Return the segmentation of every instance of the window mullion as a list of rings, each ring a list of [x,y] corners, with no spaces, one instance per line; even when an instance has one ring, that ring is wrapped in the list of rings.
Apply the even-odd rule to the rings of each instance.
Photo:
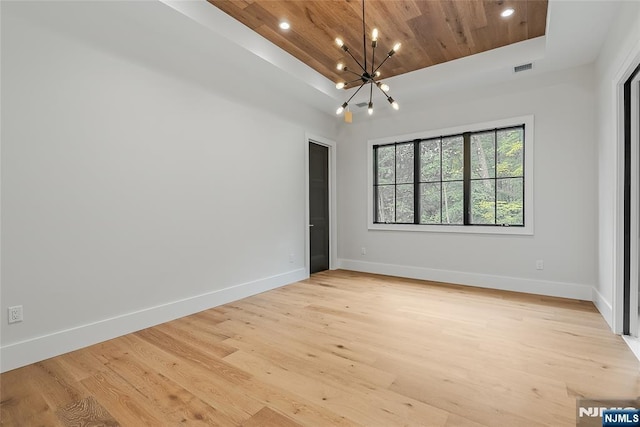
[[[413,145],[414,143],[414,180],[413,178],[414,186],[414,224],[420,224],[420,139],[415,139]]]
[[[471,223],[470,219],[471,215],[471,187],[470,183],[471,171],[471,132],[463,133],[463,225],[470,225]]]
[[[443,165],[443,158],[442,137],[440,137],[438,142],[439,146],[440,162],[440,224],[444,223],[443,222],[443,208],[442,210],[443,202],[443,189],[444,185],[443,178],[443,171],[442,173]]]
[[[497,128],[494,131],[494,189],[494,224],[498,225],[498,214],[497,210],[498,201],[497,196],[498,188],[498,172],[497,168],[498,160],[498,156],[497,151],[498,143]]]
[[[524,226],[527,220],[526,215],[525,204],[526,206],[527,201],[525,197],[525,187],[526,183],[525,176],[526,171],[525,168],[526,167],[525,158],[526,154],[525,149],[526,144],[527,144],[525,131],[525,127],[524,123],[521,127],[522,131],[522,145],[523,143],[522,150],[522,199],[523,203],[522,208],[522,225]]]
[[[398,205],[397,200],[398,202],[398,192],[397,188],[398,182],[398,145],[396,142],[394,145],[394,218],[393,223],[396,224],[398,223],[397,219]]]
[[[373,207],[374,211],[374,222],[379,224],[379,213],[378,209],[379,205],[378,175],[379,171],[378,172],[379,167],[378,162],[378,146],[374,146],[373,154],[374,174],[373,179],[374,185],[373,189],[374,193],[373,195],[374,205]]]

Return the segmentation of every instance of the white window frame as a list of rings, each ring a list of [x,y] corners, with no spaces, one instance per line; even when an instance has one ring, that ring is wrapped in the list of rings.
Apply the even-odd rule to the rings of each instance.
[[[367,152],[368,220],[368,230],[376,230],[407,231],[481,234],[518,235],[534,235],[534,190],[533,186],[534,164],[533,156],[534,152],[534,115],[528,115],[492,121],[465,125],[441,129],[428,130],[415,133],[369,140],[366,145]],[[374,172],[373,155],[374,146],[402,142],[408,142],[418,139],[427,139],[447,135],[461,134],[467,132],[475,132],[490,129],[522,125],[523,123],[525,127],[524,160],[524,215],[525,223],[523,227],[494,226],[462,225],[396,224],[374,224],[373,170]]]

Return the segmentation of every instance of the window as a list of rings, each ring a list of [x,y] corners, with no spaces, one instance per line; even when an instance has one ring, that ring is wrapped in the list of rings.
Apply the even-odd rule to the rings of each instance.
[[[490,128],[481,125],[469,126],[469,130],[457,128],[457,132],[443,133],[439,136],[423,135],[398,138],[400,142],[378,141],[369,142],[373,166],[371,199],[373,210],[369,228],[412,229],[424,229],[440,231],[447,227],[469,231],[475,227],[482,232],[494,232],[500,228],[519,228],[520,234],[532,234],[532,228],[528,222],[532,210],[526,208],[532,194],[527,187],[531,184],[530,174],[525,174],[529,140],[525,138],[533,133],[527,128],[533,123],[530,117],[520,121]],[[408,228],[397,227],[402,225],[412,226]]]

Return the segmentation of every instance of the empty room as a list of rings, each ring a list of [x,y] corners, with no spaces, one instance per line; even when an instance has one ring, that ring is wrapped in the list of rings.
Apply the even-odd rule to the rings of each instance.
[[[573,426],[640,426],[640,1],[554,0],[266,0],[2,1],[0,10],[0,425],[13,426]]]

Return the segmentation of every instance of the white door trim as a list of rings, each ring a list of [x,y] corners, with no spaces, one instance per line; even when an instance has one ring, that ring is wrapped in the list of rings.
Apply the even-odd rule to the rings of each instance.
[[[630,300],[631,306],[629,334],[635,337],[639,336],[638,298],[639,294],[640,274],[638,261],[640,260],[640,166],[640,155],[639,136],[638,129],[640,125],[638,122],[638,109],[640,102],[639,91],[640,73],[634,77],[631,83],[630,105],[631,129],[631,169],[630,173],[631,187],[630,240],[630,258],[631,262],[630,271]]]
[[[614,122],[616,126],[616,181],[615,204],[614,233],[614,246],[613,259],[614,273],[612,278],[613,286],[612,317],[612,328],[614,333],[622,335],[623,329],[624,305],[623,297],[624,291],[624,174],[624,152],[625,148],[624,117],[624,84],[630,77],[640,61],[640,40],[632,49],[612,81],[613,91],[615,99],[615,112]]]
[[[329,165],[329,264],[331,270],[337,269],[337,212],[336,159],[337,143],[326,138],[308,133],[305,133],[305,158],[304,162],[305,168],[305,216],[304,220],[305,232],[305,262],[306,276],[309,277],[310,273],[310,247],[309,224],[309,142],[328,147]]]

